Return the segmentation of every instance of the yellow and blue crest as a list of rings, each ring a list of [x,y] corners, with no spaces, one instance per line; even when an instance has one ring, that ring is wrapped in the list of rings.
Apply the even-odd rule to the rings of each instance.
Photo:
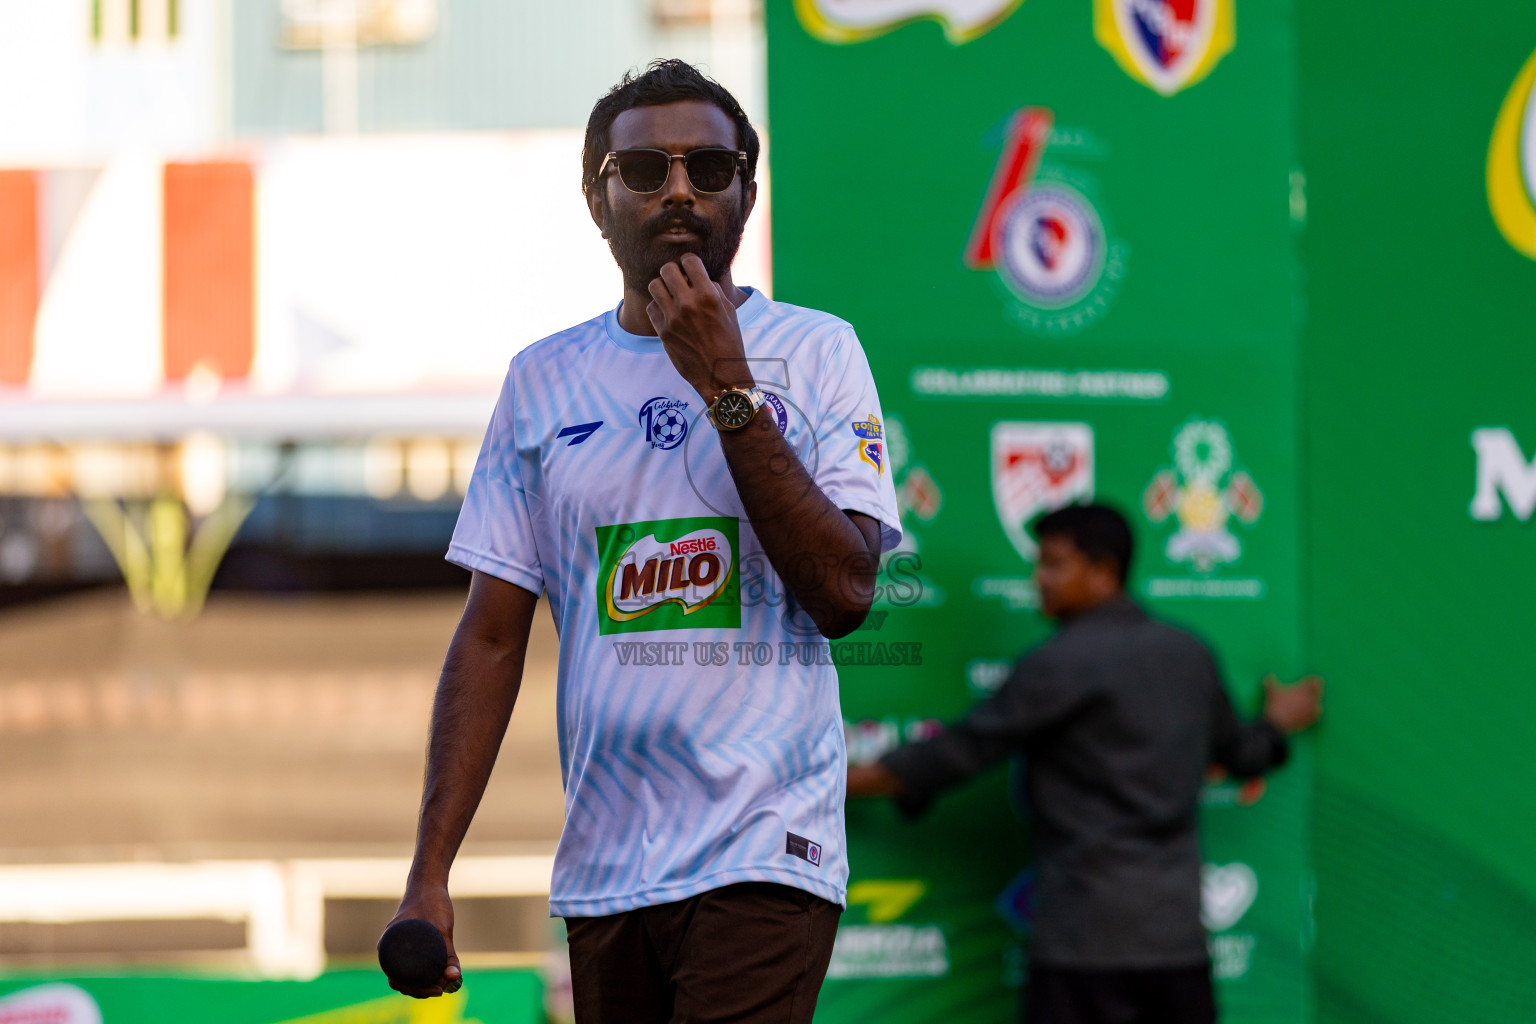
[[[1094,0],[1094,30],[1096,39],[1133,78],[1165,96],[1170,96],[1202,80],[1235,45],[1235,21],[1234,0]]]
[[[878,417],[871,412],[865,421],[853,421],[852,426],[853,432],[858,439],[858,451],[861,459],[876,469],[878,475],[882,475],[884,466],[883,427]]]

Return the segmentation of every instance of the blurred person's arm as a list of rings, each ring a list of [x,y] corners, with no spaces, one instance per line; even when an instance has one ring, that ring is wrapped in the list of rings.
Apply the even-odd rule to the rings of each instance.
[[[962,718],[926,740],[905,744],[887,753],[875,764],[850,767],[848,782],[848,796],[894,796],[901,811],[913,817],[924,812],[941,791],[965,781],[1021,749],[1032,735],[1072,714],[1086,696],[1071,684],[1070,674],[1061,670],[1042,649],[1019,661],[999,690]]]
[[[1238,778],[1251,778],[1284,764],[1289,755],[1288,736],[1311,727],[1321,715],[1322,680],[1316,677],[1307,677],[1289,686],[1281,684],[1272,674],[1264,680],[1265,710],[1259,719],[1247,723],[1239,719],[1229,697],[1219,681],[1215,687],[1215,700],[1212,761]]]
[[[431,989],[400,991],[422,999],[458,989],[462,972],[452,942],[453,910],[448,891],[449,870],[485,790],[519,691],[537,594],[486,573],[474,571],[465,610],[450,643],[434,701],[415,852],[404,897],[394,919],[421,918],[437,926],[448,943],[449,963],[439,984]]]

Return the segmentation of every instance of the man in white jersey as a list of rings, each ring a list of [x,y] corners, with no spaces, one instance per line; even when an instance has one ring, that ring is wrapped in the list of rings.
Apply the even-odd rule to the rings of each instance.
[[[583,192],[624,276],[618,308],[532,345],[513,358],[447,557],[473,571],[468,602],[448,652],[435,703],[415,859],[397,918],[425,918],[453,942],[448,870],[481,797],[517,694],[535,599],[547,591],[560,636],[558,721],[567,814],[552,879],[551,913],[567,920],[578,1021],[810,1021],[829,958],[847,881],[843,810],[846,757],[830,641],[858,628],[872,603],[878,557],[901,538],[876,389],[853,328],[830,315],[777,302],[732,282],[730,267],[756,196],[757,135],[731,94],[684,62],[666,60],[622,81],[593,108],[583,156]],[[460,968],[453,955],[439,983],[407,994],[430,997],[459,987]]]

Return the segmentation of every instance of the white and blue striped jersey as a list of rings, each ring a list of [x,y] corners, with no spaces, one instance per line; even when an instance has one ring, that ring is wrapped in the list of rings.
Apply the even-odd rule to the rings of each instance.
[[[844,904],[847,876],[843,811],[846,759],[833,651],[791,600],[753,533],[701,399],[674,369],[658,338],[625,333],[613,311],[527,347],[513,359],[471,480],[447,558],[549,597],[560,638],[557,719],[567,815],[555,862],[550,904],[554,916],[599,916],[681,899],[737,881],[778,881]],[[880,405],[864,352],[847,322],[751,292],[737,312],[753,377],[769,396],[759,415],[773,416],[819,487],[836,506],[878,519],[887,551],[900,540],[899,519],[884,444]]]

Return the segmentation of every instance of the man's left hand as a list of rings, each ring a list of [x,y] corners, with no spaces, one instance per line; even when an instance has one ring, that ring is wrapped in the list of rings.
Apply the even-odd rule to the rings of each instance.
[[[709,277],[700,257],[690,252],[677,261],[666,264],[648,286],[652,299],[646,310],[675,369],[708,402],[725,387],[749,387],[753,385],[735,309],[720,287]]]

